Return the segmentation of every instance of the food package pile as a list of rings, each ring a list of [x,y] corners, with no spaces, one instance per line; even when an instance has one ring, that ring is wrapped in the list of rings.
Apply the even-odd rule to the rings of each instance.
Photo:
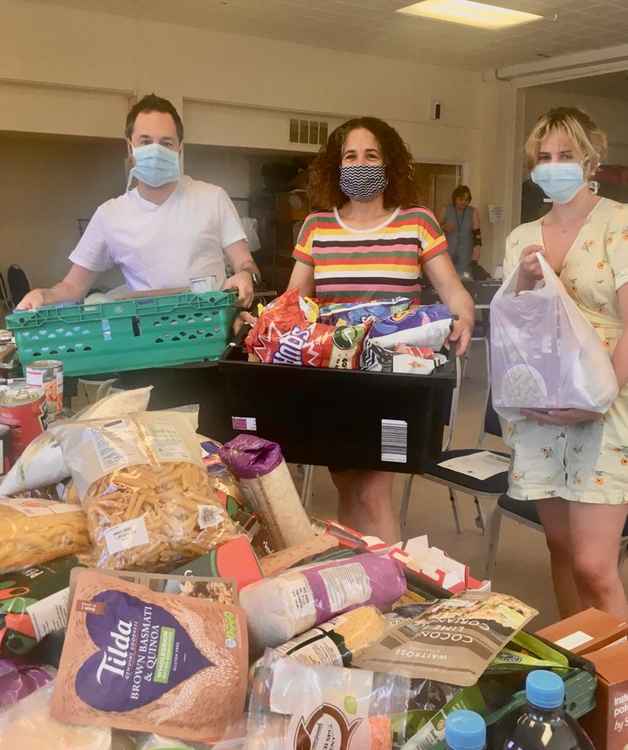
[[[265,363],[341,369],[358,369],[381,372],[428,374],[448,360],[445,347],[455,318],[445,305],[410,306],[410,299],[402,298],[351,304],[333,304],[319,307],[314,301],[300,296],[298,290],[291,289],[260,310],[259,318],[245,340],[245,347],[252,361]]]
[[[137,409],[57,421],[44,444],[44,456],[54,448],[61,463],[52,469],[65,477],[55,499],[22,495],[0,499],[0,750],[42,748],[49,750],[288,750],[389,750],[442,748],[444,717],[462,707],[490,716],[503,714],[530,670],[541,667],[565,675],[572,669],[565,655],[521,630],[537,612],[512,596],[491,592],[487,582],[474,582],[465,568],[419,538],[403,549],[329,521],[318,522],[306,515],[279,446],[254,436],[242,436],[224,445],[197,433],[197,409],[147,411],[145,402]],[[317,326],[338,326],[333,313]]]

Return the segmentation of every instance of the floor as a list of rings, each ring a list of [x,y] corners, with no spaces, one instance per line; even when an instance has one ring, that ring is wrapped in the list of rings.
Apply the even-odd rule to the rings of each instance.
[[[551,581],[548,555],[543,535],[520,524],[503,519],[497,563],[492,583],[493,590],[513,595],[539,610],[539,615],[531,625],[534,630],[558,620],[558,614],[554,599]],[[461,535],[456,532],[446,488],[417,477],[414,482],[408,520],[409,536],[416,536],[427,533],[431,544],[444,550],[452,557],[469,564],[473,575],[482,579],[486,560],[488,536],[484,536],[476,527],[473,499],[469,496],[459,495],[459,506],[463,531]],[[471,447],[475,445],[480,429],[486,382],[482,345],[474,345],[463,384],[459,416],[453,447]],[[317,517],[336,517],[336,493],[326,469],[316,468],[314,480],[314,490],[311,511]],[[398,475],[395,487],[395,497],[398,501],[401,495],[404,476]],[[493,502],[484,502],[482,506],[486,520],[490,518]],[[485,443],[487,447],[502,448],[499,440]],[[623,577],[626,583],[628,566],[624,566]]]

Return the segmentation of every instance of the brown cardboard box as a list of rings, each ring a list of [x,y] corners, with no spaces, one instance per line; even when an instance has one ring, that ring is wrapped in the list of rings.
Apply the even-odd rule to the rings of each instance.
[[[596,709],[581,720],[582,725],[591,738],[596,750],[623,750],[628,744],[628,643],[624,642],[587,654],[586,658],[594,664],[598,675],[598,685],[596,695]]]
[[[616,617],[598,610],[591,608],[538,631],[537,635],[577,655],[582,655],[599,650],[612,644],[627,640],[628,630],[628,623]]]

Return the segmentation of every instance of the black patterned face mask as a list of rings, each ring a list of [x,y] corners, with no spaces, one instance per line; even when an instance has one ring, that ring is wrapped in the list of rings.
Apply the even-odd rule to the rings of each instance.
[[[384,192],[388,183],[385,164],[373,165],[343,165],[340,169],[340,190],[349,198],[358,201],[367,202]]]

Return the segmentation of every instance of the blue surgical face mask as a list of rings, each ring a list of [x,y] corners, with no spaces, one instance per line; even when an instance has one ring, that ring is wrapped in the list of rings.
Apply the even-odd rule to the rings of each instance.
[[[535,165],[537,166],[531,171],[531,178],[553,202],[561,204],[567,203],[572,200],[579,191],[585,184],[583,168],[582,164],[578,162],[548,162]]]
[[[132,148],[135,165],[131,170],[129,176],[129,185],[132,178],[155,188],[177,181],[180,176],[180,164],[178,152],[156,143],[145,145]]]

